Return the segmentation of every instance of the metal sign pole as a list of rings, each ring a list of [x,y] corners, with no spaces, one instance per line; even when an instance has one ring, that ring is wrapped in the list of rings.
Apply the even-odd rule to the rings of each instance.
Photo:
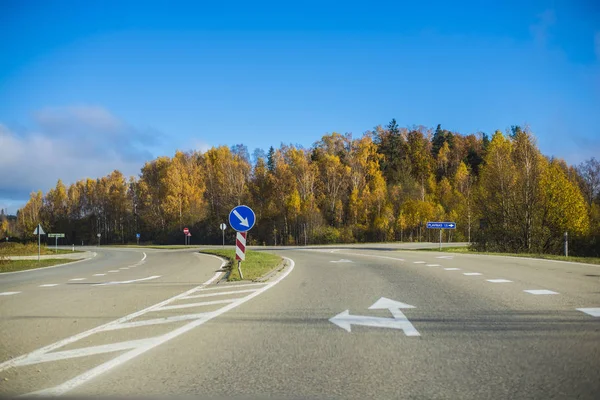
[[[440,231],[439,236],[439,249],[441,252],[442,248],[442,229],[438,230]]]
[[[55,253],[57,253],[57,244],[58,238],[56,235],[55,240]]]
[[[41,239],[41,232],[40,226],[42,225],[38,225],[38,262],[40,261],[40,257]]]

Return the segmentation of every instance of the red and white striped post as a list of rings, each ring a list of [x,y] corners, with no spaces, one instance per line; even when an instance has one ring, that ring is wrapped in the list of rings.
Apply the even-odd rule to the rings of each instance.
[[[236,239],[236,259],[238,262],[238,271],[241,279],[243,280],[243,275],[241,269],[241,261],[245,259],[246,241],[247,233],[245,232],[237,232]]]

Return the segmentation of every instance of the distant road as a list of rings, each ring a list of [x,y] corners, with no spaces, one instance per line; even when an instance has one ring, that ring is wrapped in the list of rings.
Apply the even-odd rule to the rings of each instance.
[[[271,250],[289,259],[287,268],[271,283],[216,283],[221,276],[219,259],[186,250],[96,249],[98,257],[75,265],[28,273],[22,280],[0,276],[0,292],[14,294],[0,295],[0,394],[31,393],[106,396],[193,396],[197,398],[312,398],[535,399],[564,398],[597,399],[600,394],[600,266],[552,262],[543,260],[413,251],[389,251],[408,244],[369,244],[280,248]]]

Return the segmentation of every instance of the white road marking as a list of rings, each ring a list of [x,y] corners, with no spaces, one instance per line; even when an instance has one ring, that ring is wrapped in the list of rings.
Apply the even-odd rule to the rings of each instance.
[[[529,293],[535,295],[547,295],[558,294],[560,293],[549,290],[524,290],[524,292]]]
[[[145,252],[143,252],[143,257],[141,261],[139,262],[144,262],[144,260],[145,260],[147,256]]]
[[[493,283],[508,283],[512,282],[512,281],[504,279],[489,279],[486,281]]]
[[[461,270],[459,269],[461,268],[444,268],[444,270],[449,271]]]
[[[100,274],[95,274],[92,276],[104,276],[107,274],[98,273]]]
[[[127,270],[130,268],[128,267],[122,267],[118,269],[122,270]]]
[[[417,264],[426,264],[426,262],[424,261],[415,261],[412,263]]]
[[[225,295],[243,293],[250,293],[255,291],[258,289],[243,289],[245,290],[227,291],[223,292],[211,293],[196,295],[190,295],[183,298],[184,299],[193,299],[198,298],[211,297]]]
[[[54,387],[27,394],[26,396],[36,395],[49,396],[59,396],[104,373],[111,369],[124,363],[178,336],[185,333],[222,314],[248,301],[274,286],[287,276],[293,271],[295,264],[292,259],[284,258],[290,262],[289,268],[276,279],[264,287],[249,295],[215,311],[208,313],[206,317],[191,322],[166,334],[159,336],[147,344],[136,348],[96,367],[64,383]],[[75,336],[81,338],[91,335],[90,331],[96,332],[110,325],[115,325],[124,322],[125,318],[132,319],[147,312],[155,310],[163,305],[185,296],[198,288],[196,288],[141,311],[91,330]],[[218,272],[215,276],[202,285],[207,285],[218,279],[222,272]],[[13,359],[7,362],[0,364],[0,372],[5,365],[10,366]],[[52,348],[56,348],[56,344],[44,347],[45,349]],[[64,340],[62,346],[69,340],[74,341],[73,337]]]
[[[29,357],[19,362],[14,366],[23,366],[66,359],[82,357],[92,355],[112,352],[131,349],[141,346],[150,342],[156,338],[148,338],[146,339],[136,340],[89,347],[57,352],[42,354],[35,357]]]
[[[268,283],[253,283],[249,284],[238,284],[222,285],[218,285],[214,287],[199,289],[198,292],[202,291],[215,290],[219,290],[233,288],[245,287],[258,286],[263,286],[267,284]]]
[[[435,258],[442,259],[452,259],[455,257],[451,256],[438,256]]]
[[[0,296],[7,296],[17,294],[22,292],[19,291],[15,291],[17,292],[4,292],[0,293]]]
[[[162,324],[192,320],[199,319],[206,316],[207,313],[199,313],[195,314],[181,315],[153,319],[136,321],[117,325],[109,327],[104,331],[109,331],[123,329],[133,328],[143,326]]]
[[[104,286],[109,285],[126,284],[131,283],[156,279],[162,277],[160,276],[152,276],[144,278],[143,278],[125,281],[115,281],[97,284],[91,285],[94,286]]]
[[[341,260],[333,261],[329,261],[332,263],[353,263],[353,261],[345,259],[339,259]]]
[[[118,270],[110,270],[107,272],[112,273],[116,273],[121,271]]]
[[[165,306],[158,308],[153,311],[161,311],[178,309],[198,307],[209,305],[225,304],[232,303],[245,298],[235,298],[233,299],[225,299],[221,300],[209,301],[197,303],[179,304],[180,305]]]
[[[432,267],[438,267],[442,265],[438,264],[428,264],[425,266]]]
[[[367,254],[353,253],[343,252],[345,253],[339,253],[342,254],[353,255],[366,257],[370,257],[377,258],[394,260],[399,261],[405,261],[404,259],[392,257],[376,255]]]
[[[85,278],[74,278],[72,279],[68,280],[70,281],[82,281],[87,279]]]
[[[476,272],[469,272],[467,273],[463,273],[463,275],[470,276],[478,276],[483,274]]]
[[[60,285],[58,284],[41,284],[43,285],[39,285],[39,287],[52,287]]]
[[[348,309],[328,320],[348,332],[351,332],[351,325],[357,325],[397,329],[403,330],[406,336],[420,336],[420,334],[400,309],[407,308],[415,308],[414,306],[382,297],[368,309],[388,309],[392,314],[394,318],[385,318],[368,316],[350,315]]]
[[[594,317],[600,317],[600,308],[578,308],[577,310],[585,313]]]

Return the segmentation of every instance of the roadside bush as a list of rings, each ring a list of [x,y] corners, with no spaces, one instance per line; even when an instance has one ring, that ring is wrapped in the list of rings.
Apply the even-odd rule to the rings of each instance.
[[[339,243],[340,239],[340,232],[337,228],[330,226],[322,226],[315,229],[315,242],[321,244],[330,244]]]

